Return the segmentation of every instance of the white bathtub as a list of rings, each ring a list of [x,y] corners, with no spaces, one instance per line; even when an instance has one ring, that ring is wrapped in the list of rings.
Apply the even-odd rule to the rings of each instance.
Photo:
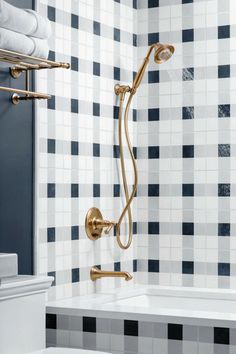
[[[93,316],[102,318],[133,319],[140,321],[189,324],[193,325],[208,326],[216,326],[236,328],[236,291],[232,290],[187,288],[152,286],[136,286],[130,289],[118,290],[100,294],[95,294],[87,296],[76,297],[69,299],[49,302],[47,306],[47,313],[53,313],[72,316]]]

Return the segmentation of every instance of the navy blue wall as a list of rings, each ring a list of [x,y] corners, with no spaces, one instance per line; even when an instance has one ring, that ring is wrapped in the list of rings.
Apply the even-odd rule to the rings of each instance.
[[[24,274],[32,274],[33,270],[33,133],[34,129],[33,124],[34,111],[32,102],[23,102],[16,106],[10,102],[10,94],[0,91],[0,252],[17,252],[19,259],[19,273]],[[4,86],[24,88],[24,80],[23,75],[19,80],[15,80],[10,77],[8,67],[0,62],[0,85]],[[18,7],[33,8],[33,0],[8,0],[8,2]]]

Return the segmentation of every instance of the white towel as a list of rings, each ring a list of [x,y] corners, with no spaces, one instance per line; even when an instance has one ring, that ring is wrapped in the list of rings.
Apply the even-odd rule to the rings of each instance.
[[[32,37],[30,37],[2,28],[0,28],[0,48],[12,51],[15,51],[24,54],[36,56],[38,57],[47,59],[49,51],[47,40],[40,39]]]
[[[0,26],[7,29],[30,36],[31,36],[43,39],[49,38],[51,32],[51,28],[50,21],[46,18],[40,15],[36,12],[32,10],[28,10],[22,9],[15,7],[3,0],[0,0]]]

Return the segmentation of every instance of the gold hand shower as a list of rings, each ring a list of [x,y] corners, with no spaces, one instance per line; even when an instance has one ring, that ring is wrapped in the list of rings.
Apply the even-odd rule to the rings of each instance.
[[[137,167],[132,148],[129,136],[128,125],[128,119],[129,109],[133,98],[142,80],[152,52],[154,49],[154,61],[158,64],[164,63],[166,61],[171,58],[175,50],[174,46],[167,44],[155,43],[149,47],[147,54],[133,81],[132,86],[116,84],[114,88],[116,96],[119,96],[119,112],[118,117],[119,125],[118,132],[120,151],[120,159],[122,176],[124,192],[125,192],[126,205],[123,210],[116,225],[116,236],[118,244],[121,249],[128,249],[132,242],[132,215],[130,206],[137,190],[138,180],[138,176]],[[110,230],[114,224],[112,220],[108,226],[109,221],[102,222],[102,214],[95,208],[91,208],[87,214],[85,223],[87,235],[94,240],[100,237],[104,226]],[[123,152],[122,131],[122,115],[124,99],[127,92],[129,95],[124,114],[124,128],[126,141],[133,166],[134,180],[132,191],[130,195],[129,194],[125,169],[125,165]],[[128,213],[129,236],[126,244],[122,243],[120,236],[120,226],[127,211]],[[99,224],[95,221],[99,218],[100,229],[93,226]]]

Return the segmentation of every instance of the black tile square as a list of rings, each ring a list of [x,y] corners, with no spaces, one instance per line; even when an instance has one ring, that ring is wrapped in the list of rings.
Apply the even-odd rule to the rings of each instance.
[[[182,264],[182,273],[185,274],[194,274],[194,262],[190,261],[183,261]]]
[[[79,153],[79,143],[76,141],[71,141],[71,155],[78,155]]]
[[[120,150],[119,145],[114,145],[113,148],[113,157],[115,158],[119,158],[120,156]]]
[[[138,336],[138,321],[130,320],[124,320],[124,335],[129,336]]]
[[[56,235],[55,228],[56,227],[49,227],[51,228],[47,228],[47,242],[55,242]]]
[[[55,139],[48,139],[47,144],[47,151],[48,153],[52,153],[55,154],[56,147],[56,143]]]
[[[133,272],[137,272],[137,259],[136,259],[134,260],[133,261]]]
[[[230,144],[219,144],[218,147],[218,156],[221,157],[230,157]]]
[[[46,274],[50,277],[53,277],[54,279],[51,286],[54,287],[52,286],[56,286],[56,272],[54,271],[50,272],[49,272]]]
[[[137,222],[133,222],[133,234],[137,234]]]
[[[148,222],[148,234],[159,234],[159,222]]]
[[[114,184],[113,187],[113,197],[120,197],[120,185],[118,184]]]
[[[194,107],[182,107],[182,119],[185,120],[190,119],[194,119]]]
[[[148,184],[148,196],[151,197],[159,197],[159,184]]]
[[[230,236],[230,223],[219,223],[218,226],[218,236]]]
[[[79,17],[77,15],[73,14],[71,14],[71,27],[77,29],[79,28]]]
[[[159,71],[157,70],[153,71],[148,71],[148,83],[159,83]]]
[[[73,269],[72,270],[72,283],[76,283],[80,281],[80,272],[79,268],[75,268]]]
[[[182,231],[183,235],[194,235],[194,223],[188,222],[183,222],[182,225]]]
[[[230,76],[230,65],[219,65],[218,68],[218,78],[229,78]]]
[[[57,329],[57,315],[55,314],[46,314],[46,328],[49,329]]]
[[[149,33],[148,36],[148,45],[149,45],[159,42],[159,33]]]
[[[218,39],[221,39],[230,38],[230,25],[222,25],[224,26],[219,26],[218,29]]]
[[[133,147],[132,151],[133,149],[133,152],[134,158],[137,159],[137,147]]]
[[[193,0],[182,0],[182,4],[193,3]]]
[[[148,109],[148,121],[159,121],[160,113],[159,108],[150,108],[152,109]]]
[[[114,119],[118,119],[119,117],[119,107],[117,106],[113,106],[113,117]]]
[[[71,184],[71,198],[78,198],[79,196],[79,185],[77,184]]]
[[[170,324],[169,322],[168,327],[168,339],[171,340],[183,340],[183,325],[179,324]]]
[[[218,108],[218,116],[219,118],[223,118],[230,117],[231,113],[231,109],[230,104],[226,104],[222,105],[219,105]]]
[[[48,15],[48,19],[51,21],[55,22],[56,20],[56,11],[55,7],[49,6],[48,5],[47,11]]]
[[[94,143],[93,144],[93,156],[96,157],[100,157],[100,144]]]
[[[182,33],[182,41],[185,42],[189,42],[194,41],[194,30],[192,29],[185,29],[187,30],[183,30]]]
[[[100,104],[98,103],[93,103],[93,115],[96,116],[100,116]]]
[[[53,183],[49,183],[47,186],[47,197],[50,198],[55,198],[56,189],[56,185]]]
[[[120,271],[121,270],[121,266],[120,262],[115,262],[114,265],[114,271]]]
[[[100,76],[100,63],[96,62],[93,62],[93,75],[98,76]]]
[[[78,240],[79,238],[79,226],[72,226],[71,229],[71,240]]]
[[[218,263],[218,276],[230,276],[230,264],[228,263]]]
[[[148,158],[151,159],[159,159],[159,146],[149,146],[148,149]]]
[[[80,70],[79,69],[79,61],[77,57],[72,56],[71,59],[71,70],[76,71]]]
[[[113,37],[115,41],[121,42],[120,41],[120,30],[116,28],[114,28],[114,37]]]
[[[214,327],[214,343],[216,344],[220,344],[229,345],[230,343],[230,332],[229,328]]]
[[[93,197],[100,197],[100,184],[93,184]]]
[[[183,184],[182,187],[182,196],[185,197],[190,197],[194,196],[194,184]]]
[[[230,184],[218,184],[218,196],[221,197],[230,197]]]
[[[184,68],[182,74],[182,80],[185,81],[189,81],[194,80],[194,68],[192,67],[190,68]]]
[[[159,7],[159,0],[148,0],[148,8]]]
[[[96,333],[96,318],[94,317],[83,317],[83,332],[87,332]]]
[[[137,47],[137,34],[133,34],[133,46],[136,47]]]
[[[56,56],[55,51],[49,50],[49,52],[48,59],[52,61],[56,61]]]
[[[193,158],[194,156],[194,145],[184,145],[183,148],[183,158]]]
[[[137,120],[137,110],[135,109],[132,110],[133,114],[133,121],[136,122]]]
[[[133,9],[137,9],[137,0],[133,0]]]
[[[50,109],[55,110],[56,106],[56,100],[54,95],[51,95],[51,98],[47,100],[47,108]]]
[[[101,28],[101,26],[99,22],[95,21],[93,21],[93,33],[96,35],[100,36],[101,30],[100,26]]]
[[[115,80],[119,81],[120,79],[120,68],[118,67],[114,67],[113,70],[113,74],[114,80]]]
[[[158,274],[159,270],[159,260],[150,260],[149,258],[148,263],[148,272],[157,272]]]
[[[71,112],[74,113],[78,113],[79,111],[79,101],[76,99],[71,99]]]

